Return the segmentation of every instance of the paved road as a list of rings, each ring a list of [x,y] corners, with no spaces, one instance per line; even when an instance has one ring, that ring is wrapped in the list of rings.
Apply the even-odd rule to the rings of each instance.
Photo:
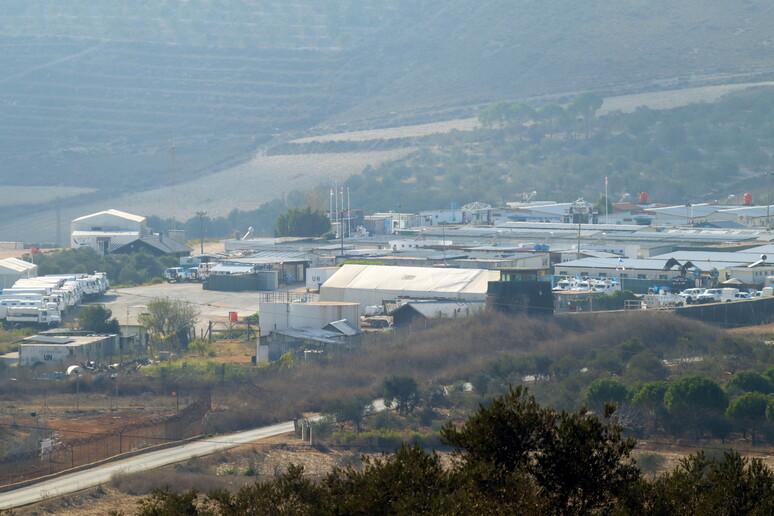
[[[187,460],[193,457],[207,455],[230,448],[294,431],[293,421],[253,430],[215,437],[175,447],[139,455],[134,457],[66,475],[0,494],[0,509],[7,509],[35,503],[50,498],[97,486],[110,481],[115,473],[133,473],[152,469]]]
[[[292,421],[257,429],[219,436],[167,449],[151,452],[40,482],[11,491],[0,493],[0,510],[18,507],[38,502],[50,498],[68,494],[100,485],[110,481],[113,475],[119,473],[132,473],[149,470],[190,459],[196,456],[203,456],[231,448],[294,431],[294,425]],[[373,401],[372,408],[375,413],[386,410],[383,398]],[[319,416],[310,419],[315,421]]]

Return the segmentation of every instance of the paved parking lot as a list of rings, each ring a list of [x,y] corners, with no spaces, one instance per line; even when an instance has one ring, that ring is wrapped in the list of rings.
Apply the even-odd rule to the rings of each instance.
[[[103,297],[93,302],[95,304],[102,304],[109,308],[121,324],[136,324],[138,315],[145,311],[147,304],[155,298],[168,298],[176,300],[186,300],[196,305],[200,311],[198,328],[206,329],[209,321],[227,322],[229,312],[237,312],[240,317],[253,314],[258,311],[259,300],[264,293],[258,292],[224,292],[204,290],[201,283],[163,284],[128,288],[112,289]]]

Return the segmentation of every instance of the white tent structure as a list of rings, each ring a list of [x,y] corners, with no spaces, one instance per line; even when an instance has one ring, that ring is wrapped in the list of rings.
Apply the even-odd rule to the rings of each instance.
[[[16,281],[22,278],[32,278],[37,276],[38,265],[15,258],[7,258],[0,261],[0,288],[8,288],[13,286]]]
[[[347,264],[343,266],[320,287],[320,301],[356,302],[361,304],[361,312],[366,306],[382,305],[383,300],[402,298],[425,299],[446,299],[480,301],[485,301],[491,272],[483,269],[460,269]]]
[[[71,248],[90,247],[101,254],[106,254],[117,248],[132,242],[148,233],[145,217],[124,212],[118,210],[111,209],[104,211],[87,215],[74,219],[71,223]]]

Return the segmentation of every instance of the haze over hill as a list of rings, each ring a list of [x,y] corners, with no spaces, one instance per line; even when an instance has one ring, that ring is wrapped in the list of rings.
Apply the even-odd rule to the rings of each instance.
[[[479,105],[503,99],[566,100],[577,91],[594,90],[607,94],[769,78],[774,66],[770,28],[774,13],[769,2],[751,1],[739,4],[718,1],[652,2],[603,0],[578,4],[565,2],[400,0],[331,2],[316,0],[243,2],[239,1],[171,0],[143,3],[124,0],[89,1],[7,0],[0,9],[0,121],[0,178],[5,185],[98,188],[98,193],[62,192],[62,210],[111,201],[116,195],[184,183],[248,161],[263,146],[301,136],[474,116]],[[338,170],[334,160],[311,163],[313,177],[342,176],[356,171],[352,167]],[[11,228],[15,218],[53,207],[45,205],[1,209]],[[231,199],[214,193],[212,202],[227,210]],[[257,191],[266,175],[258,169],[252,180]],[[384,156],[354,161],[376,165]],[[2,230],[1,238],[22,238]]]

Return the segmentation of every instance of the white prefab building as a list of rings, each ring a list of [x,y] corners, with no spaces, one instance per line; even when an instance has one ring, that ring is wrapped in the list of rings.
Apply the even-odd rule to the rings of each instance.
[[[320,301],[360,302],[362,312],[367,306],[382,305],[384,300],[403,298],[420,299],[449,299],[479,301],[485,301],[490,277],[490,271],[481,269],[455,269],[431,267],[408,267],[346,264],[320,287]]]
[[[8,288],[13,286],[16,281],[22,278],[32,278],[37,276],[38,265],[15,258],[7,258],[0,261],[0,284],[1,288]]]
[[[41,335],[25,338],[19,347],[19,362],[21,366],[50,365],[76,365],[87,360],[98,360],[116,353],[118,349],[118,335],[109,335],[81,336],[45,336]]]
[[[344,320],[354,329],[360,330],[360,307],[359,303],[337,302],[285,303],[268,303],[259,303],[260,324],[261,334],[293,328],[308,328],[321,329],[333,322]]]
[[[148,234],[145,217],[131,214],[111,209],[74,219],[71,223],[71,248],[90,247],[101,254],[109,253],[118,248],[134,241]]]

